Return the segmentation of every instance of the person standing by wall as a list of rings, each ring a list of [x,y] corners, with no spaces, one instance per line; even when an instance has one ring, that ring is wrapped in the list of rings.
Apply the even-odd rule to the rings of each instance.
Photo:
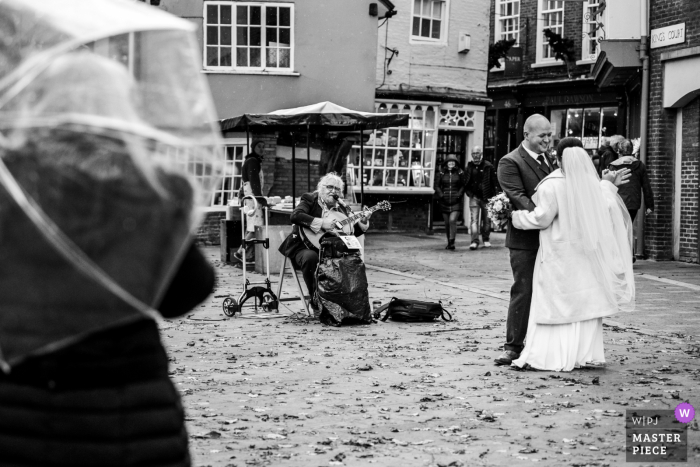
[[[435,195],[439,202],[445,225],[446,235],[448,243],[445,249],[451,250],[455,250],[455,244],[457,225],[457,220],[461,211],[461,203],[464,192],[466,181],[464,171],[458,167],[458,158],[453,154],[449,154],[446,159],[441,170],[438,172],[435,187]]]
[[[258,202],[257,208],[254,216],[246,218],[246,241],[255,239],[255,227],[264,225],[262,208],[267,204],[262,192],[263,184],[263,175],[262,168],[263,154],[265,143],[259,140],[254,140],[251,145],[251,153],[246,156],[242,168],[242,186],[241,188],[243,196],[255,196]],[[242,245],[237,252],[232,256],[239,261],[244,261],[242,256],[245,252],[247,264],[254,262],[255,257],[254,244],[246,245],[245,250]],[[255,209],[255,203],[251,200],[245,200],[244,206],[248,209]]]
[[[618,146],[618,158],[610,163],[608,167],[611,170],[630,169],[631,175],[628,184],[619,187],[618,192],[624,203],[632,220],[634,221],[639,209],[641,208],[642,196],[646,207],[646,215],[653,213],[654,205],[653,193],[645,164],[636,158],[632,153],[633,145],[630,140],[624,139]]]
[[[489,199],[497,194],[500,190],[495,169],[491,163],[483,159],[483,152],[481,146],[475,146],[471,151],[472,161],[468,162],[466,170],[466,194],[470,198],[471,238],[470,250],[477,250],[479,243],[480,232],[484,243],[484,247],[491,247],[490,240],[491,222],[487,214],[486,206]]]

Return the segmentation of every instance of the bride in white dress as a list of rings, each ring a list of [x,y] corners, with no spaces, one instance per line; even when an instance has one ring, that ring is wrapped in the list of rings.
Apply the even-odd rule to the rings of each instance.
[[[533,199],[537,207],[532,211],[515,211],[512,215],[513,225],[520,229],[540,229],[540,244],[533,279],[533,292],[525,346],[518,359],[511,363],[515,366],[554,371],[567,371],[587,365],[602,365],[604,361],[602,318],[623,311],[634,310],[635,287],[632,266],[632,226],[630,217],[613,183],[618,174],[606,171],[600,180],[588,153],[582,147],[567,148],[557,157],[560,169],[554,171],[541,182]]]

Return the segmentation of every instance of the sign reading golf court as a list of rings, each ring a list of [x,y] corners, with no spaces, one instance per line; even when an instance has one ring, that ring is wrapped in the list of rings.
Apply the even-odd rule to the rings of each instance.
[[[685,23],[680,23],[678,24],[651,30],[651,43],[650,48],[653,49],[683,43],[685,42]]]

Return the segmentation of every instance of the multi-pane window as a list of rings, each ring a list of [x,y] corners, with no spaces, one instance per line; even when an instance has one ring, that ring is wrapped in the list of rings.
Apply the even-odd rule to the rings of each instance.
[[[443,37],[443,29],[445,24],[446,8],[446,0],[414,0],[412,20],[412,37],[416,39],[425,40],[441,40]]]
[[[564,30],[564,1],[541,0],[540,16],[541,20],[540,37],[541,41],[540,50],[540,59],[550,61],[555,59],[554,53],[542,31],[548,29],[555,33],[563,36]]]
[[[204,3],[205,67],[211,69],[273,69],[289,71],[293,65],[293,4],[221,2],[222,1],[210,1]]]
[[[364,154],[360,154],[361,149],[359,145],[353,146],[349,163],[349,185],[353,185],[358,192],[361,179],[367,191],[411,191],[430,190],[432,186],[437,138],[437,129],[438,107],[431,105],[396,103],[383,103],[376,103],[376,113],[404,113],[410,115],[409,125],[405,127],[395,127],[373,131],[364,147]],[[363,156],[364,172],[360,177],[360,156]]]
[[[238,191],[241,187],[242,183],[241,172],[242,174],[242,166],[245,155],[245,143],[241,144],[225,144],[224,148],[225,154],[222,177],[212,196],[211,206],[226,206],[229,200],[236,198],[238,195]]]
[[[589,107],[587,108],[573,108],[552,110],[550,119],[552,124],[553,140],[557,140],[566,137],[574,137],[581,140],[585,149],[591,154],[595,154],[600,146],[603,139],[618,133],[618,107]]]
[[[495,41],[504,40],[515,40],[515,46],[519,46],[519,36],[520,24],[519,20],[520,12],[520,0],[497,0],[496,11],[496,34]]]
[[[599,50],[599,40],[604,38],[604,33],[598,13],[598,10],[601,5],[602,0],[587,0],[583,6],[583,23],[582,60],[595,60]]]

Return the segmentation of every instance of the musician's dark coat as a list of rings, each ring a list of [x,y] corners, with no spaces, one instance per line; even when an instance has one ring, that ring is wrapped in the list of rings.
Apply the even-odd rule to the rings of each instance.
[[[300,226],[306,227],[310,228],[312,221],[316,218],[322,218],[323,210],[318,201],[318,192],[309,193],[303,194],[299,203],[294,210],[291,216],[291,222],[293,225],[292,235],[291,233],[280,246],[278,251],[285,256],[291,257],[300,250],[307,248],[300,236],[299,230]],[[354,225],[354,235],[358,237],[364,234],[358,223]],[[352,214],[346,207],[339,205],[338,207],[339,211],[346,215]]]

